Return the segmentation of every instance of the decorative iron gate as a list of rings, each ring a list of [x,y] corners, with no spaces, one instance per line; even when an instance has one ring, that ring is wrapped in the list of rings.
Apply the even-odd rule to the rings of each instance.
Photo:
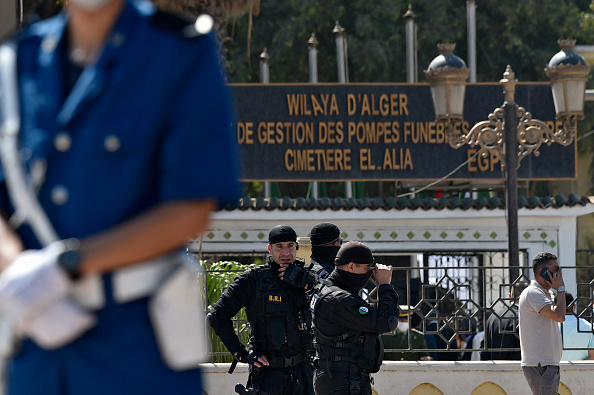
[[[420,252],[397,253],[416,256],[416,263],[401,267],[393,266],[393,279],[392,283],[399,294],[401,305],[410,305],[412,309],[408,320],[426,336],[435,336],[440,347],[421,349],[413,347],[410,335],[407,348],[385,350],[392,351],[413,352],[426,351],[436,355],[438,359],[459,360],[462,352],[475,353],[482,351],[518,351],[517,349],[495,350],[470,345],[464,346],[465,339],[470,335],[482,331],[489,315],[499,309],[509,309],[514,302],[510,295],[513,287],[521,282],[530,283],[531,268],[527,263],[523,266],[511,267],[507,265],[507,251],[426,251]],[[574,303],[577,307],[576,316],[589,322],[592,328],[594,283],[592,279],[594,272],[594,250],[582,251],[578,252],[578,266],[562,266],[564,271],[577,270],[578,294]],[[243,342],[248,338],[249,326],[243,317],[235,317],[234,326]],[[377,303],[377,288],[371,286],[362,294],[371,303]],[[527,262],[527,253],[522,250],[520,262]],[[235,270],[227,273],[233,277],[243,270]],[[226,355],[225,351],[212,352],[213,356]],[[376,256],[380,261],[384,255],[379,251]],[[260,257],[264,255],[254,253],[251,257]],[[208,300],[208,305],[212,305],[216,300]],[[517,327],[512,333],[518,336]]]

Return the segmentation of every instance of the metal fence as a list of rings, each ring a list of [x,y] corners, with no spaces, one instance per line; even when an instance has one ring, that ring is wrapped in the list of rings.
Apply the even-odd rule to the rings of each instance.
[[[522,282],[530,283],[531,269],[526,252],[521,252],[521,266],[511,267],[507,265],[507,253],[503,251],[486,251],[464,252],[449,251],[445,252],[412,252],[407,255],[413,257],[410,264],[396,260],[388,253],[383,254],[379,252],[376,256],[377,262],[391,264],[393,268],[393,284],[399,295],[399,304],[412,306],[408,317],[410,326],[415,327],[427,337],[432,335],[440,346],[436,348],[414,348],[411,335],[408,336],[408,348],[386,349],[387,352],[394,351],[407,353],[428,352],[440,359],[449,360],[468,359],[469,354],[464,358],[461,353],[468,353],[486,351],[519,351],[519,349],[488,349],[484,346],[477,348],[469,344],[464,346],[467,337],[483,330],[487,319],[494,311],[509,310],[517,320],[517,314],[509,308],[513,305],[512,288]],[[564,272],[575,271],[578,281],[575,299],[571,306],[576,305],[575,315],[587,321],[592,329],[593,318],[594,272],[594,251],[581,249],[578,253],[577,266],[561,265]],[[243,341],[248,338],[249,326],[244,316],[234,318],[234,326]],[[372,304],[377,303],[377,288],[370,286],[362,290],[362,297]],[[518,336],[517,323],[515,330],[509,333]],[[225,352],[213,352],[213,355],[223,355]],[[209,305],[216,301],[208,300]]]

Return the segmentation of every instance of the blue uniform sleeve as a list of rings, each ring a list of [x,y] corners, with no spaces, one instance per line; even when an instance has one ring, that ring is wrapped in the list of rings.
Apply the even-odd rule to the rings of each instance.
[[[190,40],[189,53],[184,55],[187,62],[182,69],[184,77],[175,79],[179,85],[171,102],[166,104],[169,108],[166,124],[166,136],[162,152],[163,173],[160,193],[162,200],[215,197],[221,206],[237,201],[240,195],[240,189],[238,180],[239,158],[234,132],[235,115],[229,90],[224,82],[219,53],[213,38],[209,35]]]

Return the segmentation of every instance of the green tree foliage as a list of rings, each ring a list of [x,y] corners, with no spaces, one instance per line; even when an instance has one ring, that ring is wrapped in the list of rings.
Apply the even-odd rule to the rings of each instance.
[[[482,71],[481,75],[488,81],[498,79],[508,63],[512,65],[518,79],[522,81],[546,81],[547,79],[543,69],[554,53],[560,51],[556,41],[561,38],[574,38],[583,43],[587,43],[592,38],[592,30],[586,32],[583,21],[586,15],[573,1],[542,1],[530,0],[519,2],[511,0],[502,1],[479,1],[477,12],[477,40],[479,65],[478,69]]]
[[[233,82],[258,81],[259,53],[267,46],[271,56],[271,82],[308,82],[308,65],[307,42],[312,32],[316,34],[318,41],[320,82],[331,82],[337,80],[335,53],[335,39],[332,31],[337,20],[346,29],[350,54],[357,53],[357,56],[350,55],[350,81],[376,82],[390,80],[397,70],[392,69],[399,53],[404,51],[404,43],[402,39],[404,27],[393,23],[406,9],[392,1],[382,0],[371,2],[360,1],[314,0],[299,1],[292,0],[287,2],[265,1],[261,2],[260,14],[254,21],[251,43],[252,53],[247,53],[247,21],[245,17],[231,24],[233,41],[229,46],[230,69]],[[373,62],[363,62],[364,57],[370,57]]]
[[[232,41],[227,44],[230,69],[233,82],[259,81],[259,56],[264,47],[268,48],[271,58],[271,81],[276,82],[308,82],[307,41],[313,31],[319,39],[319,82],[337,82],[335,37],[332,31],[337,20],[345,29],[348,39],[349,63],[349,78],[351,82],[403,82],[406,78],[404,16],[410,2],[416,16],[418,51],[418,65],[419,81],[425,81],[422,71],[438,53],[435,46],[439,42],[457,42],[456,54],[467,60],[466,2],[459,0],[418,0],[414,1],[394,0],[291,0],[285,1],[261,0],[152,0],[160,7],[193,16],[201,12],[213,13],[221,23],[227,22],[227,32]],[[553,54],[559,50],[556,41],[560,38],[576,38],[580,44],[590,44],[594,35],[594,20],[590,0],[476,0],[478,81],[499,81],[507,63],[511,65],[520,81],[546,81],[543,68]],[[37,14],[43,19],[59,11],[64,1],[24,0],[23,5],[24,15]]]
[[[313,31],[319,40],[319,82],[337,82],[335,37],[332,31],[337,20],[346,31],[348,42],[350,82],[402,82],[406,80],[405,35],[405,21],[403,17],[410,2],[401,0],[380,0],[371,2],[362,0],[297,0],[283,1],[261,0],[259,17],[254,17],[250,40],[251,54],[247,52],[249,18],[245,16],[230,23],[228,33],[233,41],[228,44],[230,68],[233,82],[259,81],[259,54],[266,47],[271,57],[271,82],[308,82],[307,41]],[[582,44],[589,43],[594,35],[592,12],[587,1],[557,0],[528,0],[520,2],[512,0],[478,0],[476,5],[478,81],[499,81],[507,64],[511,64],[519,81],[545,81],[544,66],[559,49],[556,41],[561,38],[575,38]],[[457,42],[456,54],[467,59],[466,2],[458,0],[418,0],[411,3],[417,28],[419,82],[425,81],[422,71],[438,53],[435,45],[440,42]]]

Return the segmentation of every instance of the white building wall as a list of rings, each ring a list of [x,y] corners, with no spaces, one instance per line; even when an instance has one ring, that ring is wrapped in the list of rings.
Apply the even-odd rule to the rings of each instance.
[[[210,230],[204,235],[201,248],[199,240],[194,241],[190,247],[193,251],[216,252],[248,252],[257,251],[266,252],[268,230],[276,225],[282,223],[292,226],[300,236],[308,236],[310,230],[316,223],[324,221],[335,223],[341,230],[346,240],[361,240],[377,252],[466,251],[480,251],[507,250],[508,246],[505,210],[472,209],[392,210],[311,210],[250,210],[220,211],[214,215]],[[546,251],[558,255],[561,266],[574,266],[576,259],[576,217],[594,212],[594,204],[584,206],[538,209],[519,209],[519,245],[521,250],[527,250],[529,262],[538,252]],[[576,293],[576,270],[565,270],[564,275],[568,290]]]
[[[371,375],[374,379],[373,388],[378,395],[523,395],[530,394],[530,390],[524,378],[519,362],[503,361],[459,362],[436,361],[430,362],[407,362],[385,361],[379,373]],[[239,364],[232,375],[226,374],[230,364],[202,364],[206,395],[233,395],[235,383],[247,384],[247,365]],[[561,383],[559,393],[563,395],[588,395],[593,393],[594,361],[581,361],[577,362],[561,362]]]

